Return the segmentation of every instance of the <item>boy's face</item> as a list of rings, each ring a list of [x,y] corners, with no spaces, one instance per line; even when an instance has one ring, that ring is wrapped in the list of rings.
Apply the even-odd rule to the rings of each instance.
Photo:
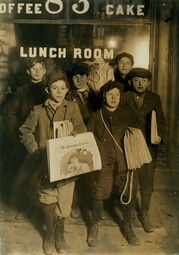
[[[126,76],[132,68],[133,65],[132,64],[130,59],[126,57],[122,57],[118,62],[117,67],[121,74],[121,75],[125,75]]]
[[[66,92],[67,94],[68,89],[65,82],[66,81],[60,80],[57,81],[51,84],[48,90],[46,90],[48,94],[49,94],[51,99],[55,102],[58,103],[63,102],[61,101],[65,98]]]
[[[110,108],[112,109],[110,110],[117,108],[119,104],[120,100],[120,92],[118,88],[114,88],[106,92],[105,99],[107,100],[105,101],[107,106]]]
[[[32,80],[37,81],[41,81],[43,78],[46,72],[46,70],[44,66],[40,63],[37,63],[29,69],[28,68],[27,73],[31,76]]]
[[[87,77],[86,74],[82,75],[81,74],[77,74],[75,75],[74,75],[72,79],[73,79],[74,87],[75,85],[76,89],[82,89],[86,84]]]
[[[137,77],[133,77],[132,80],[133,87],[136,92],[140,93],[145,92],[150,83],[150,80],[149,82],[148,78]]]

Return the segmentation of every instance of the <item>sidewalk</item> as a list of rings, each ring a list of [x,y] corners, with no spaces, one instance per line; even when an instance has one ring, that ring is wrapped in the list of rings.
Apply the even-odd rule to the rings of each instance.
[[[87,234],[87,229],[82,219],[72,219],[69,217],[66,222],[65,229],[65,235],[67,242],[72,250],[65,254],[73,255],[80,254],[104,254],[108,255],[113,254],[160,254],[158,255],[169,254],[173,255],[179,254],[179,236],[178,219],[179,205],[178,192],[155,191],[153,196],[152,203],[151,218],[156,228],[154,232],[149,234],[144,232],[137,218],[134,216],[134,231],[141,241],[141,245],[138,247],[130,246],[123,237],[117,224],[110,218],[104,221],[100,221],[98,246],[94,248],[88,247],[86,242]],[[14,219],[16,212],[5,206],[1,207],[0,223],[1,235],[0,243],[1,250],[0,255],[43,255],[42,246],[42,238],[38,230],[29,219],[22,221],[18,221]]]

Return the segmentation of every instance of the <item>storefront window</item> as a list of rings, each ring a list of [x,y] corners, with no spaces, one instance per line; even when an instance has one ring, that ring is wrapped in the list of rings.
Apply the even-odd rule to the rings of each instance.
[[[135,61],[135,66],[142,66],[148,68],[149,64],[149,53],[150,31],[150,26],[145,24],[141,25],[91,25],[87,24],[57,25],[46,25],[23,24],[19,25],[16,25],[16,36],[18,37],[19,47],[23,45],[23,55],[20,57],[30,56],[31,57],[39,54],[43,57],[47,57],[61,59],[78,59],[87,60],[95,58],[103,57],[108,60],[111,59],[121,52],[124,51],[131,53],[134,57]],[[50,51],[53,47],[53,54],[50,55]],[[46,51],[42,51],[45,47]],[[30,47],[31,52],[28,51]]]

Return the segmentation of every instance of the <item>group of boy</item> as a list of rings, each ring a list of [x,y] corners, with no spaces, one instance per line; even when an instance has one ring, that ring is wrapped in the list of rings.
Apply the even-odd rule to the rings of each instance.
[[[36,183],[36,193],[41,206],[46,226],[46,233],[43,238],[43,249],[45,254],[53,254],[54,248],[60,253],[67,249],[67,247],[64,237],[64,222],[66,217],[70,215],[71,208],[79,211],[79,197],[72,207],[73,195],[77,197],[79,189],[84,195],[84,188],[89,200],[86,206],[88,210],[92,209],[92,213],[87,241],[89,246],[93,247],[97,245],[98,227],[99,220],[104,218],[104,209],[103,204],[104,200],[109,199],[112,193],[114,178],[110,183],[108,177],[112,178],[111,171],[113,173],[114,165],[118,164],[118,168],[124,170],[126,165],[124,156],[119,153],[119,161],[113,162],[116,154],[113,137],[111,139],[111,134],[117,139],[122,149],[124,148],[121,141],[123,132],[119,132],[120,140],[115,133],[116,128],[123,129],[122,118],[126,118],[125,114],[119,115],[121,119],[121,124],[119,123],[118,114],[119,105],[129,112],[134,120],[136,127],[142,130],[144,136],[152,156],[152,162],[141,167],[137,172],[141,197],[141,205],[138,209],[138,215],[146,232],[152,232],[153,228],[150,222],[148,215],[153,187],[154,176],[158,146],[163,139],[164,133],[164,126],[165,120],[159,95],[147,90],[151,79],[151,74],[149,70],[142,68],[133,68],[134,61],[133,56],[125,52],[116,56],[116,68],[114,73],[115,81],[108,81],[100,90],[103,98],[101,106],[98,101],[99,97],[90,88],[87,83],[87,78],[89,70],[87,65],[83,63],[79,63],[72,65],[71,75],[73,83],[73,88],[71,88],[65,74],[60,70],[53,72],[48,79],[45,77],[46,69],[42,60],[36,59],[29,59],[27,66],[27,72],[29,75],[29,82],[18,88],[4,109],[5,119],[9,132],[15,140],[14,148],[17,148],[17,141],[20,133],[20,141],[25,147],[28,153],[32,158],[36,158],[33,168],[28,174],[26,172],[27,162],[18,176],[22,180],[18,183],[31,180],[31,183]],[[45,149],[46,140],[53,138],[53,134],[52,129],[54,121],[69,120],[73,128],[68,135],[73,135],[88,131],[93,131],[96,139],[98,139],[96,133],[98,132],[104,146],[110,140],[111,147],[115,156],[107,155],[108,161],[106,165],[105,151],[103,157],[103,150],[107,151],[107,147],[99,148],[101,153],[103,163],[101,173],[104,174],[103,179],[107,180],[102,185],[101,193],[94,193],[95,188],[90,187],[91,178],[96,184],[98,178],[94,181],[89,174],[81,175],[75,185],[75,181],[72,177],[67,181],[60,181],[53,183],[49,182]],[[134,245],[141,244],[133,232],[131,224],[131,212],[134,207],[135,197],[131,204],[134,206],[125,205],[119,206],[118,200],[115,200],[115,210],[116,216],[120,218],[120,208],[124,215],[129,215],[129,217],[124,217],[122,232],[129,244]],[[154,109],[156,112],[159,137],[155,144],[151,144],[150,135],[151,114]],[[100,109],[103,109],[103,104],[105,109],[103,112],[104,118],[110,130],[106,140],[106,133],[99,130],[100,123],[92,113],[98,110],[97,117],[100,113]],[[110,127],[113,115],[117,122],[114,126],[114,130]],[[22,165],[23,158],[25,154],[24,149],[20,148],[23,152],[20,161]],[[136,183],[134,193],[136,195],[137,187]],[[93,203],[91,208],[89,204],[91,199]],[[120,180],[127,178],[121,175]],[[105,187],[111,187],[106,190]],[[106,170],[103,170],[104,165]]]

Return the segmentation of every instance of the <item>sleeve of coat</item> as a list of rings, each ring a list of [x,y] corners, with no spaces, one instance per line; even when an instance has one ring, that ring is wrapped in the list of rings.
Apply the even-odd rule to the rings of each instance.
[[[24,123],[19,129],[20,133],[20,139],[21,143],[23,143],[29,153],[33,153],[34,151],[38,150],[38,145],[35,139],[35,137],[34,133],[36,129],[37,125],[37,113],[34,108],[30,113],[28,117]]]
[[[158,134],[162,139],[162,140],[164,139],[165,131],[165,119],[162,106],[160,97],[161,96],[157,95],[155,103],[155,107],[157,122]]]
[[[73,127],[73,131],[74,131],[78,134],[80,133],[87,132],[87,129],[82,118],[78,105],[75,103],[73,103],[73,108],[74,106],[73,110],[72,119]]]
[[[18,134],[19,123],[17,115],[20,105],[20,95],[17,89],[17,92],[15,92],[5,106],[3,111],[4,121],[6,126],[8,130],[10,135],[15,136],[17,136],[16,138],[18,138]]]
[[[95,128],[96,122],[95,113],[92,113],[90,118],[89,119],[87,124],[87,128],[88,132],[93,132],[95,136]]]

